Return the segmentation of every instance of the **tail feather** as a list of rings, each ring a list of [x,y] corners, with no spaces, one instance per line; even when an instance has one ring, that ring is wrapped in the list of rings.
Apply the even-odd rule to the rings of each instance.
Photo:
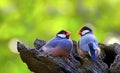
[[[91,57],[94,61],[98,61],[98,59],[96,55],[95,50],[93,47],[93,43],[89,43],[88,45],[90,49],[90,52],[89,53]]]

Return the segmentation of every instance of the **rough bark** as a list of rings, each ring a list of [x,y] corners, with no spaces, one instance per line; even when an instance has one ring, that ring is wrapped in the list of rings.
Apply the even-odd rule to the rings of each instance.
[[[54,57],[47,55],[42,51],[38,51],[42,46],[46,44],[46,41],[42,40],[36,39],[34,43],[35,48],[28,48],[23,44],[19,42],[17,44],[17,48],[20,54],[20,56],[23,62],[27,64],[28,67],[32,72],[37,73],[120,73],[120,44],[114,43],[116,44],[107,45],[103,44],[99,44],[100,47],[102,52],[100,56],[99,57],[99,61],[97,62],[92,61],[89,57],[85,58],[82,58],[78,56],[77,51],[77,45],[76,41],[73,41],[73,50],[69,57],[70,59],[70,60],[68,63],[64,57]]]

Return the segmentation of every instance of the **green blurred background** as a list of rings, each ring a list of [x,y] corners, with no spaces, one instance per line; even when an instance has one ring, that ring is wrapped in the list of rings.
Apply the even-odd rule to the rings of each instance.
[[[28,69],[25,63],[23,63],[19,56],[19,55],[16,50],[16,41],[20,41],[23,42],[27,45],[26,46],[33,48],[33,43],[36,38],[41,39],[43,39],[47,41],[53,37],[59,30],[64,29],[72,32],[71,39],[72,39],[77,41],[80,37],[77,33],[80,28],[84,25],[91,26],[89,27],[93,28],[95,34],[99,41],[99,42],[108,44],[112,43],[117,42],[119,43],[120,33],[120,0],[0,0],[0,73],[31,73]]]

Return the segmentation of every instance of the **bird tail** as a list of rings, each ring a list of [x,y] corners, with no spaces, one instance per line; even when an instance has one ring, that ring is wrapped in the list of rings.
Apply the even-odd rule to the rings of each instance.
[[[89,43],[88,45],[90,49],[89,54],[94,61],[98,61],[97,54],[96,56],[96,51],[93,46],[93,43]]]

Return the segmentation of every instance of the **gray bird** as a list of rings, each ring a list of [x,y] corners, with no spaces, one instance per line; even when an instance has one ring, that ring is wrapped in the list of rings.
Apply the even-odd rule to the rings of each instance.
[[[93,61],[98,61],[98,57],[100,54],[100,50],[98,44],[98,42],[96,38],[93,33],[93,32],[89,27],[85,26],[84,27],[83,26],[79,32],[80,36],[81,34],[81,37],[78,43],[78,51],[79,55],[83,56],[84,58],[87,54],[88,55],[92,58]]]
[[[70,32],[63,30],[62,30],[58,32],[54,38],[50,40],[47,44],[42,47],[42,49],[47,55],[58,56],[66,57],[69,56],[69,55],[73,48],[73,44],[71,40],[70,38],[69,40]]]

